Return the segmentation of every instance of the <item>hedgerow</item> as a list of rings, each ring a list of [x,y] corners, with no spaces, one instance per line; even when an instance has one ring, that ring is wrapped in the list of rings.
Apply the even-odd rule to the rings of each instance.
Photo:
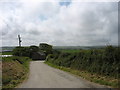
[[[120,73],[118,73],[120,64],[119,59],[120,49],[119,47],[107,46],[105,46],[107,47],[103,49],[99,49],[85,50],[81,50],[78,52],[73,53],[63,52],[54,51],[52,55],[51,53],[47,58],[46,61],[56,65],[61,66],[67,67],[78,70],[86,70],[90,72],[91,73],[96,73],[102,75],[108,76],[116,78],[119,78],[120,77]]]

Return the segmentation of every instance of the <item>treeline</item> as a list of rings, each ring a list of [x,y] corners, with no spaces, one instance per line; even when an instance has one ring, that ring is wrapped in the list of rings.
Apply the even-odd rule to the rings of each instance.
[[[53,54],[49,55],[46,60],[47,62],[60,66],[62,66],[78,70],[83,71],[81,70],[86,70],[90,72],[90,73],[94,73],[98,74],[112,77],[116,78],[120,77],[120,73],[117,71],[120,71],[119,67],[120,65],[119,58],[120,52],[120,48],[111,46],[106,46],[106,48],[105,49],[101,49],[85,50],[81,50],[78,52],[74,53],[62,52],[55,50],[54,50]]]
[[[14,56],[22,56],[31,57],[31,56],[34,52],[38,52],[39,51],[39,47],[35,46],[31,46],[29,47],[15,47],[17,48],[13,49],[13,52],[12,52]]]
[[[39,47],[37,46],[33,46],[35,45],[28,47],[15,47],[12,52],[13,55],[16,56],[23,56],[32,58],[33,56],[34,55],[38,53],[40,53],[44,54],[45,57],[49,54],[53,53],[52,52],[52,46],[48,44],[44,43],[40,43]]]

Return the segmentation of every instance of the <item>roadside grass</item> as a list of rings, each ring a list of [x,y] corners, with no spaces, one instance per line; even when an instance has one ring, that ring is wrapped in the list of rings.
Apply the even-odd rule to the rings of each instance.
[[[43,62],[46,64],[52,67],[65,71],[73,74],[79,76],[92,82],[98,83],[102,85],[105,85],[109,87],[118,88],[118,79],[113,78],[108,76],[99,75],[95,73],[91,73],[87,71],[73,70],[75,69],[67,68],[62,66],[58,66],[46,61],[47,62]]]
[[[15,87],[26,79],[28,75],[29,69],[29,61],[30,63],[31,59],[27,57],[21,57],[14,56],[10,57],[6,57],[2,58],[2,89],[13,88]]]

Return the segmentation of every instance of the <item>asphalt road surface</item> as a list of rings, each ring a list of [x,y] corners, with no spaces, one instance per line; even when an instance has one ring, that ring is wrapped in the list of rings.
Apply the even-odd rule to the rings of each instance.
[[[28,79],[29,80],[24,81],[22,84],[17,87],[22,88],[105,88],[105,86],[96,84],[88,81],[76,76],[66,72],[62,71],[58,69],[53,68],[43,63],[45,62],[42,61],[32,61],[30,65],[30,73]]]

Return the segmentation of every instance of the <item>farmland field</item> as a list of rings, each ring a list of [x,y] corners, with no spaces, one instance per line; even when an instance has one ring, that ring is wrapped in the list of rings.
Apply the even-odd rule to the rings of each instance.
[[[8,52],[0,52],[1,55],[12,55],[12,51]]]
[[[57,50],[59,51],[69,53],[75,53],[80,52],[80,49],[60,49],[62,50]]]

